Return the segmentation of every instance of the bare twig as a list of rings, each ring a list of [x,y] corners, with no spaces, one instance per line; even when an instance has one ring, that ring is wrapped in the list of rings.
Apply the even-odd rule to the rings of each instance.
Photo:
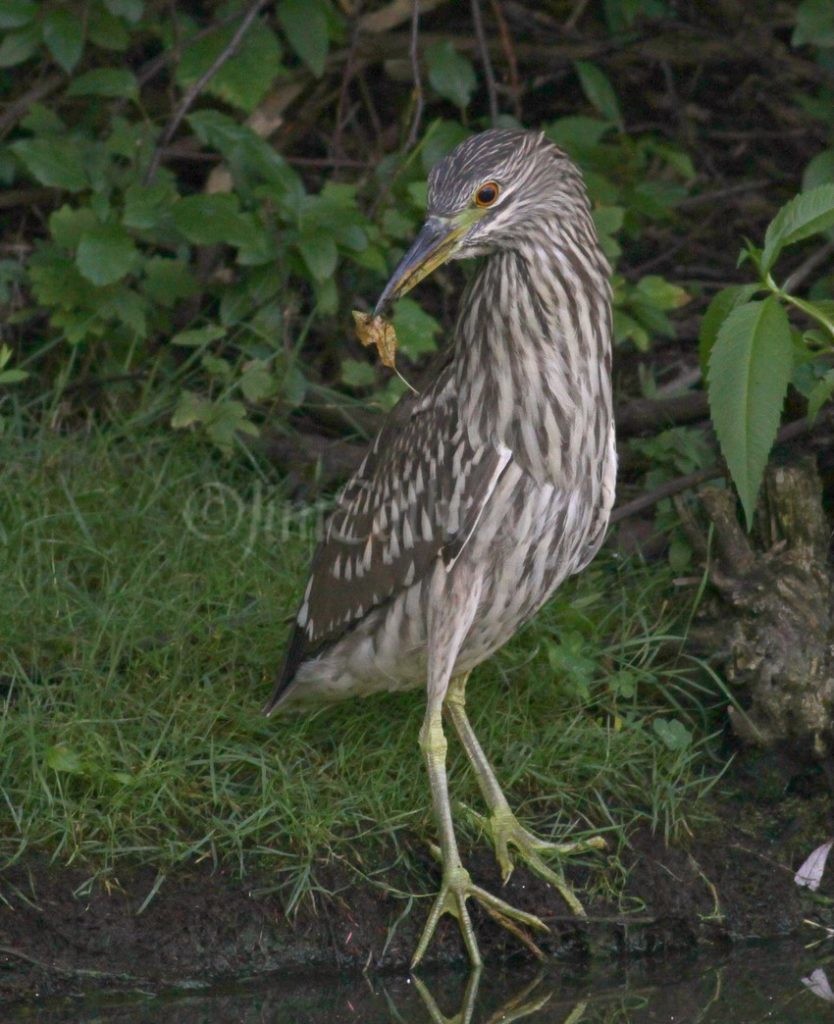
[[[727,476],[726,468],[723,463],[701,469],[668,481],[629,502],[615,508],[610,520],[612,524],[620,521],[652,507],[660,501],[694,487],[709,480]],[[811,431],[812,425],[808,419],[802,418],[790,423],[781,428],[777,435],[775,443],[782,444],[795,439]]]
[[[266,4],[268,0],[255,0],[250,6],[228,44],[218,55],[207,70],[188,88],[170,120],[152,156],[145,178],[145,184],[151,183],[161,160],[163,150],[170,143],[190,108],[208,83],[237,51],[246,33],[261,10]]]
[[[514,115],[520,122],[522,118],[521,101],[521,87],[516,54],[511,35],[501,7],[500,0],[491,0],[491,6],[499,31],[502,47],[507,64],[509,75],[509,87],[512,99]]]
[[[56,74],[47,77],[37,83],[18,99],[12,102],[0,116],[0,138],[4,137],[26,114],[32,105],[42,100],[57,89],[65,80],[65,76],[61,74]]]
[[[483,23],[480,0],[471,0],[471,9],[474,28],[478,46],[480,60],[483,67],[487,87],[491,124],[496,125],[498,114],[497,95],[494,75]]]
[[[827,260],[834,250],[834,242],[830,241],[809,255],[786,279],[783,286],[785,291],[790,292],[799,287],[814,270]]]
[[[425,102],[423,91],[418,49],[420,4],[419,0],[412,0],[411,34],[409,51],[414,89],[414,109],[410,128],[405,145],[405,149],[409,150],[415,145],[419,131]]]

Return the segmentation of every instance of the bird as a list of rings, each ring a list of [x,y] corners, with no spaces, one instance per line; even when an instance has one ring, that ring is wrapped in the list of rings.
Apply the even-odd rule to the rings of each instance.
[[[576,915],[585,911],[560,871],[553,870],[543,857],[604,848],[602,837],[560,845],[541,839],[518,822],[468,718],[465,686],[472,670],[506,643],[541,607],[563,580],[585,568],[602,544],[615,498],[616,455],[611,383],[612,331],[610,268],[599,243],[582,174],[576,164],[541,131],[495,127],[470,136],[434,165],[428,176],[427,219],[379,297],[376,316],[448,260],[479,260],[463,294],[450,343],[440,354],[419,394],[407,393],[388,415],[359,467],[336,500],[319,545],[266,714],[309,701],[426,687],[426,707],[419,735],[439,838],[442,881],[411,962],[420,964],[445,913],[456,918],[470,963],[480,967],[482,958],[467,904],[472,899],[515,935],[548,930],[539,917],[520,910],[475,883],[460,856],[449,796],[444,718],[448,719],[470,761],[489,815],[483,819],[505,882],[518,858],[558,889]]]

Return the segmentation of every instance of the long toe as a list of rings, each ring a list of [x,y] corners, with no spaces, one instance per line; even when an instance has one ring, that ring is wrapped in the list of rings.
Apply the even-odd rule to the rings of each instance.
[[[560,843],[544,840],[524,828],[512,812],[494,812],[485,823],[486,829],[492,839],[503,879],[507,881],[513,869],[514,859],[510,852],[511,846],[517,857],[542,879],[555,887],[573,913],[580,917],[586,917],[585,910],[561,871],[552,869],[542,858],[541,853],[548,853],[561,857],[605,849],[607,844],[602,836],[596,836],[572,842]]]
[[[466,902],[470,897],[480,904],[496,922],[514,935],[540,959],[544,956],[524,929],[545,932],[550,930],[537,916],[518,909],[474,883],[465,869],[460,868],[444,875],[442,886],[434,902],[412,961],[412,969],[421,962],[442,916],[448,913],[457,919],[472,967],[482,966],[482,959]]]

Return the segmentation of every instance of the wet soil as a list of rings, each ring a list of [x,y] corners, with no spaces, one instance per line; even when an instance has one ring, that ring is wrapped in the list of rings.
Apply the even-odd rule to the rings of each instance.
[[[258,893],[268,879],[242,879],[233,871],[201,865],[168,877],[152,900],[146,901],[157,879],[154,869],[119,870],[118,885],[85,887],[86,872],[30,857],[0,874],[0,998],[5,1004],[99,990],[155,992],[176,991],[279,971],[286,974],[325,969],[404,968],[414,947],[427,908],[421,900],[406,914],[404,901],[333,866],[318,877],[337,896],[319,897],[289,921],[278,896]],[[502,893],[514,905],[536,912],[550,925],[551,934],[539,942],[544,953],[564,961],[666,954],[746,940],[783,937],[809,929],[808,920],[834,925],[834,872],[828,872],[816,896],[794,885],[795,868],[831,833],[831,796],[820,773],[793,774],[772,755],[749,756],[734,764],[695,834],[669,844],[647,830],[636,832],[620,858],[629,872],[619,904],[587,897],[588,921],[571,920],[553,889],[519,867]],[[483,953],[493,960],[527,955],[520,943],[473,907]],[[436,962],[452,962],[463,955],[454,921],[440,927],[430,954]],[[475,849],[467,858],[474,878],[495,891],[501,887],[489,850]],[[588,888],[595,866],[571,867],[567,874],[580,891]],[[409,881],[390,877],[392,887]]]

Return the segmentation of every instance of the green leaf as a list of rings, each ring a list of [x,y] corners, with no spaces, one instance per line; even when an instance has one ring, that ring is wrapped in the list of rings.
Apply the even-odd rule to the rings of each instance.
[[[783,248],[820,232],[834,225],[834,184],[826,184],[799,194],[782,207],[771,222],[766,231],[761,261],[762,273],[769,273]]]
[[[612,126],[608,123],[600,119],[581,116],[569,116],[557,120],[545,125],[544,130],[547,137],[573,155],[580,154],[598,145],[603,135],[611,130]]]
[[[78,775],[84,774],[84,768],[81,758],[75,751],[63,744],[57,744],[47,748],[45,759],[46,766],[59,773]]]
[[[171,426],[175,429],[183,429],[200,422],[204,422],[210,417],[212,410],[212,403],[207,399],[188,390],[184,390],[181,394],[171,419]]]
[[[834,147],[820,152],[810,161],[803,172],[802,181],[803,192],[809,191],[823,184],[834,183]]]
[[[74,79],[67,90],[67,96],[96,96],[126,98],[135,98],[138,94],[138,87],[136,79],[132,72],[125,69],[115,68],[97,68],[81,75]]]
[[[265,95],[275,78],[282,70],[280,44],[271,29],[263,21],[257,21],[249,29],[236,54],[225,63],[206,85],[205,91],[250,114]],[[212,32],[188,45],[184,51],[176,73],[176,80],[180,86],[187,87],[199,79],[212,65],[229,43],[234,32],[234,25]]]
[[[87,34],[89,42],[98,47],[112,51],[125,51],[130,43],[130,36],[123,22],[101,6],[88,9]]]
[[[255,240],[251,222],[240,211],[237,196],[230,194],[207,194],[190,196],[182,199],[173,206],[171,211],[174,224],[187,240],[198,245],[225,244],[237,245],[250,244]]]
[[[463,109],[467,106],[477,85],[477,80],[471,60],[457,52],[450,41],[445,40],[428,46],[425,53],[428,69],[428,76],[430,84],[439,95]]]
[[[793,359],[791,333],[786,313],[774,295],[763,301],[750,302],[733,309],[720,328],[709,359],[708,394],[712,419],[720,445],[743,506],[748,527],[752,525],[756,500],[767,459],[778,429],[783,404],[792,370]]]
[[[10,147],[24,164],[31,175],[43,185],[75,192],[83,191],[88,185],[88,178],[84,165],[80,148],[73,139],[61,136],[43,137],[25,139],[12,143]]]
[[[652,724],[653,730],[670,751],[681,751],[686,749],[692,744],[692,735],[682,722],[675,718],[669,719],[655,718]]]
[[[185,262],[167,257],[157,256],[146,260],[144,264],[144,290],[151,300],[165,307],[173,306],[177,302],[197,294],[199,288],[198,283]]]
[[[18,32],[6,34],[0,43],[0,68],[7,68],[16,66],[28,60],[37,50],[39,43],[39,34],[36,26],[31,25]]]
[[[51,236],[59,245],[67,249],[74,250],[78,244],[82,234],[96,225],[98,221],[94,213],[89,207],[73,208],[65,204],[50,215],[48,223]]]
[[[436,351],[436,336],[440,329],[440,325],[436,319],[424,311],[417,302],[409,298],[402,298],[396,304],[392,320],[397,335],[398,349],[411,359],[416,359],[421,355]]]
[[[834,370],[829,370],[822,379],[818,381],[809,394],[807,411],[808,419],[812,422],[816,419],[821,409],[834,393]]]
[[[421,163],[426,174],[442,157],[446,155],[457,145],[472,133],[458,122],[445,119],[437,119],[431,123],[425,133],[420,149]]]
[[[43,40],[56,62],[69,74],[79,62],[84,48],[84,18],[63,7],[52,7],[47,11],[42,24]]]
[[[341,362],[341,379],[346,386],[354,388],[363,388],[372,387],[376,382],[376,371],[373,365],[366,361],[356,359],[346,358]]]
[[[338,261],[338,251],[335,241],[332,236],[321,229],[302,234],[297,244],[303,259],[313,277],[318,281],[322,282],[329,278],[335,271]]]
[[[144,11],[144,0],[104,0],[105,6],[112,15],[123,18],[128,21],[134,24],[138,23],[142,16]]]
[[[589,102],[605,117],[614,122],[621,128],[623,123],[621,113],[615,92],[609,80],[602,70],[594,64],[587,61],[577,60],[574,64],[577,73],[584,93]]]
[[[329,44],[327,15],[321,0],[280,0],[276,12],[278,20],[293,50],[310,69],[317,78],[324,73]]]
[[[188,347],[201,347],[221,338],[225,336],[226,332],[224,328],[215,324],[211,324],[204,327],[183,331],[175,335],[171,339],[171,344]]]
[[[76,256],[76,263],[83,276],[97,287],[112,284],[124,277],[133,267],[137,254],[134,241],[119,224],[99,224],[81,235]]]
[[[720,327],[731,311],[738,306],[749,301],[758,289],[758,285],[732,285],[721,290],[713,297],[702,318],[699,333],[699,359],[703,379],[707,379],[710,354],[717,338]]]
[[[0,29],[18,28],[32,21],[37,11],[37,6],[34,0],[5,0],[0,6]]]
[[[650,304],[661,310],[667,310],[679,308],[689,302],[690,296],[683,288],[670,282],[658,275],[648,275],[640,279],[636,287],[637,293]]]
[[[266,362],[262,360],[254,360],[244,365],[239,383],[242,392],[247,401],[256,403],[274,394],[276,389],[277,383]]]
[[[834,6],[830,0],[803,0],[796,11],[796,26],[791,41],[793,46],[808,44],[816,46],[834,46]]]

